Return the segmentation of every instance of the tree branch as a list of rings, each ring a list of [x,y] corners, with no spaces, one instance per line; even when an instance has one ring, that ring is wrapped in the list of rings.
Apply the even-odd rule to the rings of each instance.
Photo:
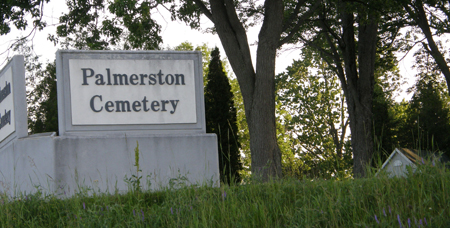
[[[279,47],[291,40],[294,35],[298,32],[300,28],[305,22],[315,11],[321,4],[321,0],[318,0],[310,9],[301,16],[298,19],[296,24],[293,29],[289,32],[289,34],[281,40],[279,41],[278,46]],[[284,25],[283,27],[283,31],[285,31],[287,28],[286,29]]]
[[[212,14],[207,8],[201,0],[193,0],[195,4],[199,7],[202,13],[206,16],[214,23],[213,19]]]

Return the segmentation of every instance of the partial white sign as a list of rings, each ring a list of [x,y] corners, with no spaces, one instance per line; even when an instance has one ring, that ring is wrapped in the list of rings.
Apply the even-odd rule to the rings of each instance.
[[[15,131],[14,106],[13,91],[12,69],[10,68],[5,71],[4,75],[0,75],[0,133],[0,143],[11,134]]]
[[[72,125],[100,125],[135,124],[160,124],[183,123],[196,123],[197,117],[194,69],[194,60],[132,60],[76,59],[69,59],[69,71]]]

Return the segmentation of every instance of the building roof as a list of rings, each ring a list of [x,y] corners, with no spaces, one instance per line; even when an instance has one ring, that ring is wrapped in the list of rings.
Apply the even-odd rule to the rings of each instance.
[[[414,149],[402,148],[396,148],[387,159],[383,164],[380,170],[384,169],[386,165],[388,165],[391,159],[397,154],[406,158],[414,164],[418,162],[426,162],[428,159],[437,158],[443,163],[445,163],[450,162],[450,157],[445,154],[440,153],[438,152],[434,152],[421,150],[419,151]]]
[[[398,152],[400,152],[412,162],[415,163],[421,160],[423,158],[418,155],[419,154],[417,150],[404,148],[397,148],[395,149],[400,151]]]

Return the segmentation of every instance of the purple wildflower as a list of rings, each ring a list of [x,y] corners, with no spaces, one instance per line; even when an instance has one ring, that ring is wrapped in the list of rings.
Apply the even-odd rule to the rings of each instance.
[[[433,159],[432,164],[432,166],[435,166],[435,161]]]
[[[375,219],[378,224],[380,224],[380,223],[376,215],[374,215]]]
[[[425,226],[426,225],[428,225],[427,222],[426,218],[424,217]]]
[[[136,216],[135,211],[133,208],[133,216]]]
[[[420,226],[421,225],[423,225],[422,220],[421,218],[419,221]]]
[[[402,227],[402,222],[401,224],[400,216],[398,214],[397,217],[400,227]]]
[[[224,191],[222,194],[222,199],[225,200],[225,199],[227,195],[228,194]]]
[[[173,215],[173,210],[171,206],[170,210],[172,215]]]
[[[408,220],[407,220],[409,228],[411,227],[411,222],[409,217]]]
[[[389,206],[388,205],[389,213],[392,214],[391,211],[391,207]]]
[[[75,216],[74,214],[75,218],[76,220],[77,218],[76,214]]]
[[[83,201],[83,208],[85,211],[85,203]]]
[[[145,219],[144,212],[141,208],[142,220],[143,222]]]
[[[423,158],[421,158],[422,164],[425,164]]]
[[[385,217],[387,216],[384,208],[383,209],[383,213]]]

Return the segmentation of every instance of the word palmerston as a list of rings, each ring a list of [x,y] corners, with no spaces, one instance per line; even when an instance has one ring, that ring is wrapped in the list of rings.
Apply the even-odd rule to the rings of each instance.
[[[106,67],[106,75],[100,74],[96,74],[93,69],[89,68],[81,68],[83,75],[83,81],[82,85],[89,85],[88,80],[89,79],[95,76],[95,85],[185,85],[185,81],[184,74],[168,74],[164,75],[160,69],[158,73],[145,74],[147,73],[134,73],[130,74],[118,73],[111,73],[110,69]]]

